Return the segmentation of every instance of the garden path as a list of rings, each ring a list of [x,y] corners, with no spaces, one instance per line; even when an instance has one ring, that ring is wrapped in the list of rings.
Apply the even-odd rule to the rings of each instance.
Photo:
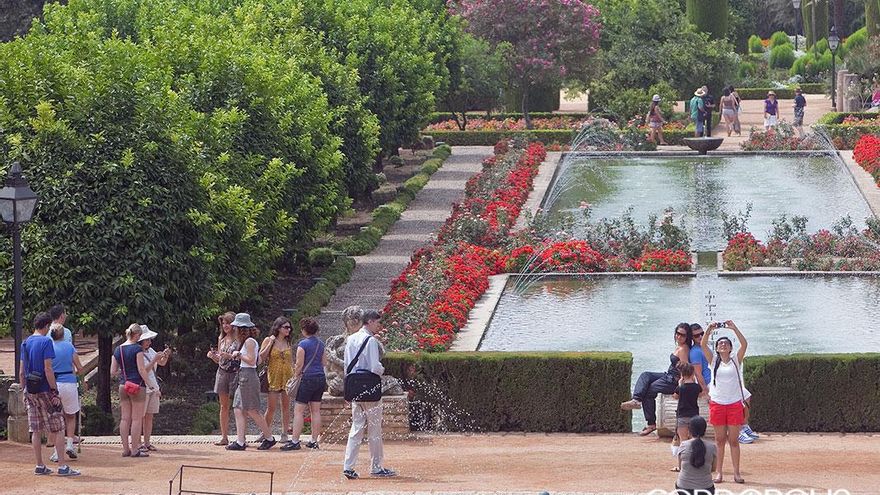
[[[393,279],[399,275],[409,262],[412,254],[415,250],[430,243],[451,212],[451,204],[463,200],[466,181],[480,171],[482,160],[493,155],[493,148],[489,146],[458,146],[453,148],[453,153],[433,175],[392,228],[383,237],[375,250],[368,255],[355,257],[356,266],[348,283],[340,287],[317,319],[322,330],[321,334],[324,338],[341,333],[342,329],[341,311],[351,305],[381,310],[386,303]]]
[[[217,437],[179,439],[154,438],[159,450],[148,459],[121,459],[118,437],[88,438],[79,459],[71,463],[84,474],[74,479],[33,475],[33,454],[29,445],[0,442],[0,472],[4,473],[4,495],[41,493],[68,494],[169,493],[169,482],[182,464],[274,471],[274,493],[425,495],[429,494],[486,495],[501,493],[578,492],[647,493],[659,487],[671,491],[676,475],[668,470],[672,464],[668,440],[638,437],[634,434],[609,434],[479,433],[475,434],[420,435],[416,440],[385,442],[386,465],[399,471],[400,477],[388,479],[363,478],[357,481],[345,481],[341,475],[344,444],[322,444],[319,451],[280,452],[277,447],[265,452],[250,447],[244,452],[228,452],[205,442]],[[877,434],[764,434],[756,443],[743,446],[743,472],[747,485],[734,485],[729,460],[725,464],[725,484],[718,486],[732,493],[799,493],[876,494],[880,481],[880,445]],[[186,470],[184,487],[209,492],[266,493],[269,484],[256,476],[238,473]],[[361,447],[358,469],[365,476],[369,457],[366,446]]]

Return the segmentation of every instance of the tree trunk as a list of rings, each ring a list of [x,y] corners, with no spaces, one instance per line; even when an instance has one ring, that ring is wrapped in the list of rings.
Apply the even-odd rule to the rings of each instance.
[[[846,22],[845,21],[844,4],[844,0],[833,0],[833,20],[829,25],[836,26],[838,37],[843,38],[848,35]]]
[[[522,84],[522,94],[521,107],[526,126],[527,129],[532,130],[532,124],[530,116],[528,112],[529,111],[528,107],[529,83],[524,81]]]
[[[865,0],[865,12],[867,32],[869,36],[875,36],[880,34],[880,0]]]
[[[110,372],[112,353],[112,344],[113,338],[110,336],[99,335],[98,342],[99,359],[98,368],[98,387],[96,401],[97,406],[103,411],[107,413],[112,413],[111,400],[111,381]]]

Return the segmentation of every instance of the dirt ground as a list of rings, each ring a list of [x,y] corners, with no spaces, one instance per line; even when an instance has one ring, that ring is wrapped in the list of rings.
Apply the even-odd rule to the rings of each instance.
[[[518,434],[481,434],[475,435],[428,436],[409,441],[386,442],[385,450],[386,466],[396,469],[401,475],[393,479],[344,480],[340,474],[344,445],[324,445],[320,451],[280,452],[277,447],[269,451],[228,452],[212,445],[187,445],[157,444],[160,450],[147,459],[120,458],[120,445],[85,445],[80,459],[70,463],[83,471],[82,477],[63,479],[56,476],[34,477],[31,447],[0,441],[0,471],[4,476],[3,494],[111,494],[128,493],[151,494],[168,493],[169,483],[182,464],[274,471],[274,493],[415,492],[541,492],[609,492],[645,493],[655,489],[671,489],[675,480],[668,441],[641,438],[634,435]],[[753,445],[743,445],[744,486],[733,483],[729,459],[725,471],[726,482],[718,486],[732,493],[766,493],[771,488],[785,493],[798,489],[810,493],[825,493],[877,494],[880,490],[880,435],[795,434],[791,435],[765,435]],[[268,493],[268,475],[186,469],[184,473],[184,489],[208,492]],[[368,449],[363,445],[357,469],[364,476],[368,470]]]

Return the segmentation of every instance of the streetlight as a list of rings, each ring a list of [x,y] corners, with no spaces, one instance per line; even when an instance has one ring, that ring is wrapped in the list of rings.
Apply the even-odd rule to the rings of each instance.
[[[836,52],[839,46],[840,40],[836,31],[836,26],[832,26],[828,40],[829,47],[832,53],[832,110],[837,112],[836,97]]]
[[[14,298],[14,328],[15,362],[14,367],[15,383],[19,383],[20,364],[21,360],[20,351],[22,339],[22,289],[21,284],[22,274],[20,224],[30,221],[37,205],[38,198],[22,175],[21,165],[17,162],[13,162],[4,186],[0,191],[0,215],[5,223],[9,224],[12,232],[13,244],[13,256],[14,278],[13,288]]]
[[[796,24],[795,29],[795,52],[798,48],[798,36],[800,29],[799,29],[801,17],[800,6],[801,8],[801,0],[792,0],[792,3],[795,10]]]

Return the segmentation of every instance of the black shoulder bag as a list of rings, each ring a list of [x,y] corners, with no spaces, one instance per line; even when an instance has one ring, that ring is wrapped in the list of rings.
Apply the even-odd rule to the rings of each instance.
[[[367,336],[357,353],[349,364],[344,381],[344,399],[349,402],[376,402],[381,400],[381,377],[373,372],[352,373],[353,368],[357,363],[360,357],[371,337]]]

